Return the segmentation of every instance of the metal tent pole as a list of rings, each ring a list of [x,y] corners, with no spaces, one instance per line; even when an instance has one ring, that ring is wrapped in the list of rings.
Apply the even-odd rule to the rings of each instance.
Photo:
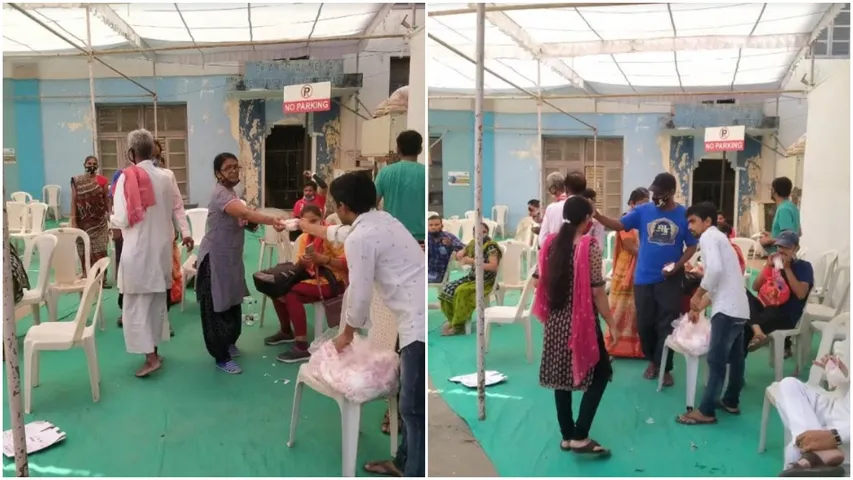
[[[483,107],[484,99],[485,47],[485,4],[477,4],[476,27],[475,122],[475,159],[474,163],[475,207],[476,216],[474,257],[475,255],[476,314],[477,374],[477,388],[478,416],[479,420],[486,420],[485,389],[485,369],[484,280],[482,247],[483,243],[483,235],[480,226],[482,222],[482,174],[483,152]]]
[[[158,121],[158,98],[156,93],[157,89],[157,80],[156,65],[156,61],[152,61],[152,76],[154,87],[155,92],[152,96],[153,103],[154,119],[154,134],[155,140],[158,136],[158,132],[159,128]],[[164,154],[161,152],[161,156]]]
[[[15,463],[15,477],[29,477],[29,470],[21,392],[21,384],[19,362],[18,344],[16,332],[13,283],[11,269],[10,248],[3,248],[3,305],[4,309],[3,330],[3,355],[6,364],[7,386],[9,398],[10,419],[12,426],[12,439]],[[9,235],[8,218],[5,201],[3,207],[3,246],[9,246]],[[5,199],[5,188],[3,194]]]
[[[541,79],[541,59],[537,59],[537,80],[536,84],[538,97],[537,100],[537,133],[539,153],[538,160],[539,173],[538,178],[538,191],[543,205],[545,204],[546,200],[543,189],[544,155],[544,143],[542,127],[542,102]]]
[[[88,67],[89,93],[91,113],[92,150],[95,157],[100,158],[97,137],[98,139],[98,130],[97,113],[95,99],[94,74],[93,70],[94,58],[91,37],[91,8],[87,4],[86,9],[86,47],[89,53],[88,58]]]
[[[598,179],[599,174],[597,168],[597,154],[598,132],[597,126],[593,128],[593,170],[595,178]],[[595,124],[597,125],[598,115],[597,108],[597,101],[594,101],[594,108]],[[594,186],[599,190],[603,190],[604,184],[604,179],[602,178],[600,179],[602,188],[598,188],[598,184]],[[602,191],[598,191],[596,193],[598,197],[605,193]]]

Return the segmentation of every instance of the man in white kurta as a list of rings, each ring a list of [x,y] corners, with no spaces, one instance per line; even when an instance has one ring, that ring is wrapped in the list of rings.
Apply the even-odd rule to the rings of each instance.
[[[120,176],[115,190],[112,223],[122,230],[124,242],[121,262],[118,272],[118,288],[124,296],[123,316],[125,344],[128,352],[147,355],[145,363],[135,374],[141,378],[160,368],[161,360],[157,352],[157,344],[169,338],[166,292],[172,287],[172,252],[174,212],[173,205],[173,182],[170,174],[154,165],[149,158],[153,147],[153,138],[149,131],[132,131],[128,138],[128,144],[134,151],[134,163],[148,174],[155,199],[155,204],[146,208],[143,220],[130,227],[125,192],[125,175]],[[151,148],[146,144],[150,138]]]
[[[809,385],[793,377],[787,377],[780,382],[776,405],[785,427],[791,434],[792,442],[785,447],[785,464],[791,466],[781,476],[844,476],[843,468],[832,468],[825,465],[849,464],[850,424],[849,371],[849,341],[845,340],[834,344],[834,354],[818,360],[816,364],[825,368],[824,372],[830,391]]]

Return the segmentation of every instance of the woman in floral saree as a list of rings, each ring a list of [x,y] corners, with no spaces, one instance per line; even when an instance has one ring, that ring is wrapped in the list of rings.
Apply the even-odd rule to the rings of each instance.
[[[476,240],[472,240],[465,248],[457,253],[457,260],[462,264],[471,266],[469,273],[462,278],[449,283],[445,287],[439,294],[441,309],[448,321],[442,328],[442,335],[447,336],[464,333],[465,326],[476,308],[476,287],[474,263],[474,254]],[[484,296],[488,296],[494,287],[497,277],[498,268],[502,254],[499,245],[488,237],[488,226],[482,223],[480,227],[483,233],[483,244]]]
[[[99,260],[106,257],[109,238],[109,209],[107,179],[98,174],[98,159],[93,156],[87,156],[83,164],[87,173],[71,178],[71,226],[85,231],[89,235],[91,249],[90,264],[94,264]],[[85,270],[84,242],[80,239],[77,243],[78,251],[83,269],[83,275],[88,274]]]
[[[619,329],[619,338],[618,342],[612,342],[612,337],[609,327],[606,333],[606,344],[608,353],[613,357],[630,358],[644,358],[638,334],[636,319],[636,311],[633,291],[634,287],[634,273],[636,266],[637,254],[639,243],[637,230],[616,232],[613,272],[609,298],[609,302],[612,316]],[[630,194],[628,205],[631,210],[638,205],[648,202],[650,193],[644,188],[638,188]]]

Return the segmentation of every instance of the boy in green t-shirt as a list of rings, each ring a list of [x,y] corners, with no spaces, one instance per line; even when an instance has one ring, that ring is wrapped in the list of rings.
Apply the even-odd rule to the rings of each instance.
[[[783,231],[791,231],[801,236],[800,214],[796,206],[789,200],[793,189],[792,181],[786,177],[780,177],[773,180],[771,187],[771,197],[777,205],[770,233],[764,231],[759,241],[768,254],[775,252],[776,249],[774,245],[776,240]]]
[[[380,170],[375,182],[377,193],[377,204],[383,201],[383,209],[401,222],[420,244],[424,243],[426,231],[426,166],[418,162],[417,158],[423,149],[423,137],[417,132],[410,129],[399,134],[397,138],[397,154],[400,160]]]

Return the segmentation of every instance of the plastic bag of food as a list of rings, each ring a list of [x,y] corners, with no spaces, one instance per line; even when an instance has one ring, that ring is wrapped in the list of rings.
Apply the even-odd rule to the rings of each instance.
[[[673,321],[674,330],[670,337],[670,341],[674,344],[676,348],[685,354],[698,357],[707,354],[710,346],[711,324],[703,312],[696,323],[690,322],[688,314],[682,315],[680,318]]]
[[[376,118],[394,113],[406,113],[408,109],[409,87],[407,86],[403,86],[393,92],[390,97],[382,102],[377,108],[373,116]]]
[[[356,335],[350,346],[340,353],[336,351],[334,343],[328,339],[319,343],[313,353],[308,363],[318,378],[331,388],[340,393],[349,401],[361,403],[396,392],[399,386],[399,378],[398,374],[399,362],[397,354],[390,350],[378,350],[364,337]]]

